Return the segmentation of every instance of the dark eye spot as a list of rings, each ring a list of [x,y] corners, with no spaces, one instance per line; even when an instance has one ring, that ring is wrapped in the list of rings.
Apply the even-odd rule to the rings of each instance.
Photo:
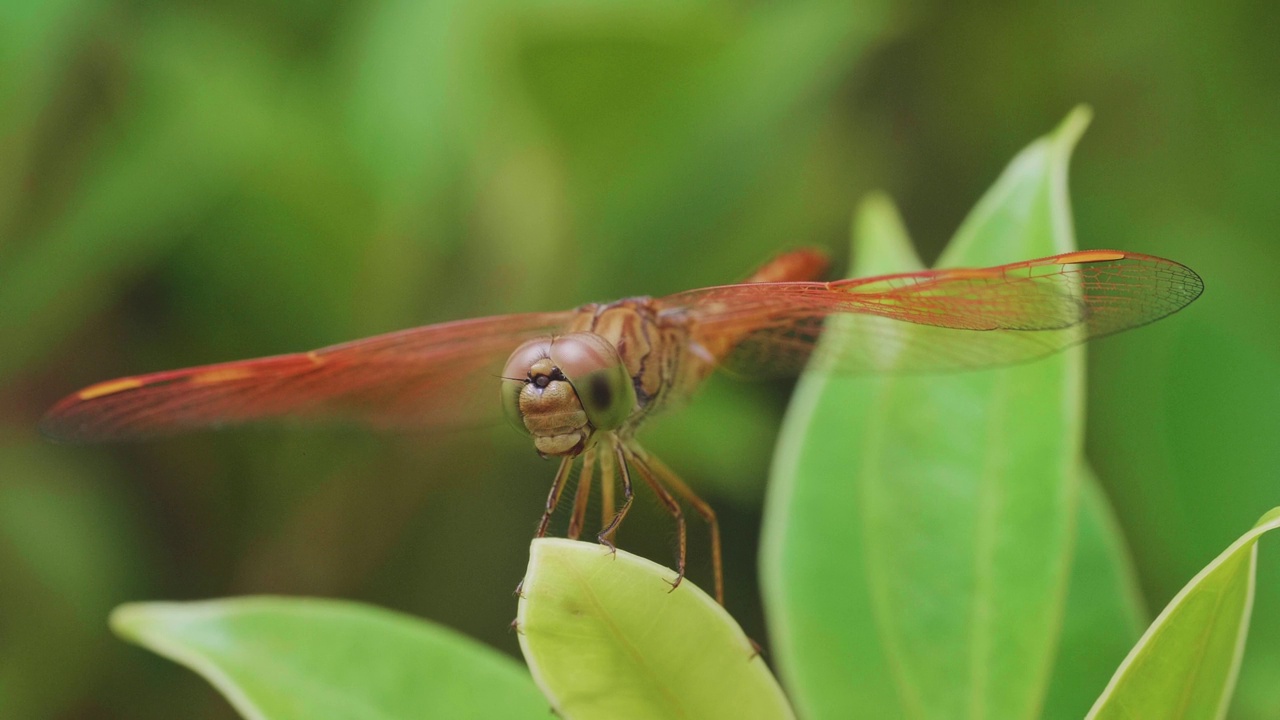
[[[612,390],[606,377],[598,374],[591,379],[589,389],[594,406],[598,408],[604,408],[610,406],[612,399]]]
[[[551,383],[551,378],[545,375],[539,375],[532,380],[536,386],[540,388],[545,388]]]

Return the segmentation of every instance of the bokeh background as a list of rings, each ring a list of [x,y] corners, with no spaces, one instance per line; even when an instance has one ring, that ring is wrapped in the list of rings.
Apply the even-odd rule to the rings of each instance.
[[[728,2],[551,0],[324,2],[9,0],[0,4],[0,716],[8,718],[229,718],[231,709],[195,675],[110,637],[105,617],[117,602],[271,592],[356,598],[431,618],[514,654],[512,594],[553,469],[509,428],[441,436],[368,434],[344,428],[256,428],[120,446],[81,447],[47,444],[33,429],[45,407],[81,385],[119,375],[296,350],[442,320],[673,291],[739,279],[780,247],[825,245],[843,266],[850,213],[862,194],[881,187],[897,198],[926,258],[932,258],[1007,160],[1083,101],[1097,114],[1074,159],[1072,186],[1080,244],[1170,255],[1201,272],[1207,295],[1175,320],[1096,344],[1091,353],[1088,452],[1116,506],[1153,612],[1280,497],[1280,243],[1280,48],[1269,3]],[[788,386],[715,381],[688,411],[653,426],[649,444],[708,497],[725,518],[730,609],[764,639],[754,566],[763,485]],[[1280,695],[1280,544],[1264,539],[1255,616],[1233,718],[1274,718]],[[648,501],[621,532],[622,545],[661,560],[670,552],[672,528]],[[694,534],[692,579],[709,585],[705,534]]]

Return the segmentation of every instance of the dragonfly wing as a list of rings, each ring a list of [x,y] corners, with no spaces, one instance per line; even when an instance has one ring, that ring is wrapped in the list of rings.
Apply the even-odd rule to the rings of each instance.
[[[1140,326],[1171,314],[1197,299],[1204,287],[1196,273],[1175,262],[1151,256],[1113,251],[1083,251],[984,269],[945,269],[827,283],[773,283],[727,286],[682,293],[663,300],[674,307],[683,307],[693,320],[694,340],[720,358],[723,368],[751,377],[797,374],[812,357],[823,369],[852,374],[871,372],[941,372],[1008,365],[1044,357],[1085,340]],[[819,345],[822,335],[839,335]]]
[[[58,440],[81,441],[132,439],[168,435],[203,427],[231,425],[279,417],[349,421],[380,427],[437,428],[474,426],[495,419],[501,412],[498,398],[499,376],[506,358],[522,341],[554,332],[572,316],[571,312],[507,315],[438,324],[368,338],[308,352],[211,365],[123,378],[93,385],[67,397],[52,408],[41,423],[42,432]]]

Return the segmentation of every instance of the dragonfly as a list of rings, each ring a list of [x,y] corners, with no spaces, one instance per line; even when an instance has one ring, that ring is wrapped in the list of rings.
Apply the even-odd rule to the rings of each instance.
[[[793,375],[808,365],[820,372],[853,373],[891,372],[931,373],[1005,366],[1044,357],[1086,340],[1147,324],[1182,309],[1202,294],[1203,282],[1189,267],[1159,257],[1113,250],[1084,250],[988,268],[939,269],[867,278],[822,281],[828,262],[821,250],[802,249],[781,253],[741,283],[696,289],[657,298],[634,297],[562,311],[512,314],[434,324],[303,352],[125,377],[92,385],[61,400],[43,417],[42,431],[56,440],[84,442],[152,438],[200,428],[226,426],[285,417],[353,421],[375,427],[439,429],[484,424],[502,415],[525,434],[542,457],[561,459],[534,536],[544,537],[577,462],[581,464],[566,536],[577,540],[584,530],[590,494],[598,477],[602,508],[597,541],[610,550],[633,501],[633,474],[650,488],[678,526],[674,590],[685,576],[687,551],[686,504],[709,526],[716,599],[724,604],[722,549],[716,512],[685,481],[639,443],[636,434],[647,418],[680,405],[717,369],[748,377]]]

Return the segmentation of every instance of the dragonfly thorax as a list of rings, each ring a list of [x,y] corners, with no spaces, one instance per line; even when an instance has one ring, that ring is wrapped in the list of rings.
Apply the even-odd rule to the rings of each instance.
[[[548,456],[575,456],[584,451],[596,431],[614,431],[624,424],[637,405],[633,382],[613,344],[595,333],[581,332],[530,340],[523,344],[510,356],[503,374],[502,401],[508,419],[519,429],[532,437],[539,453]]]

